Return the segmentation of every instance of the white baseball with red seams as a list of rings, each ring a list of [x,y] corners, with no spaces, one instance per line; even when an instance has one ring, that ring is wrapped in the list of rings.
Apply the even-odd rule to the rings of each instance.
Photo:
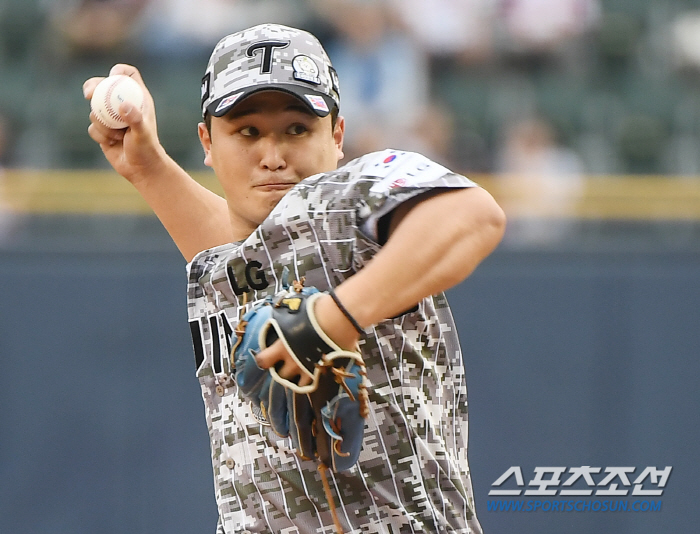
[[[119,107],[122,102],[128,102],[138,109],[142,109],[144,101],[144,94],[140,85],[134,80],[128,76],[124,75],[114,75],[106,78],[98,84],[94,91],[91,101],[91,109],[99,121],[108,127],[114,129],[121,129],[127,127],[127,123],[123,121],[119,113]]]

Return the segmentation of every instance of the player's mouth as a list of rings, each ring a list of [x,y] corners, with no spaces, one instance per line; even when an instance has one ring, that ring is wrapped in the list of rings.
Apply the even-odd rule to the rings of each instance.
[[[286,190],[290,189],[298,183],[295,181],[289,181],[279,180],[271,181],[273,180],[256,185],[255,188],[265,191],[275,191]]]

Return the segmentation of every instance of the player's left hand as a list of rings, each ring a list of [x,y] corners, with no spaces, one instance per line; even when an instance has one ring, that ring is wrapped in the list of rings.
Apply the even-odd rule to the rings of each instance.
[[[359,337],[356,331],[335,304],[329,295],[325,294],[316,300],[313,311],[322,330],[339,346],[345,348],[352,348],[356,346]],[[280,377],[291,381],[298,377],[298,386],[306,386],[311,383],[311,378],[301,368],[287,350],[281,340],[278,339],[268,347],[261,351],[256,358],[257,365],[263,369],[275,368]]]
[[[284,437],[290,436],[299,456],[308,459],[317,458],[323,465],[337,472],[351,468],[358,460],[364,433],[364,420],[369,414],[369,402],[365,382],[365,365],[356,343],[353,350],[343,350],[321,328],[315,303],[321,303],[327,295],[312,287],[304,288],[298,283],[293,290],[283,291],[261,303],[243,317],[237,330],[237,341],[233,349],[234,364],[239,392],[257,406],[275,432]]]
[[[298,385],[302,387],[311,384],[312,380],[307,374],[303,373],[301,368],[286,349],[282,341],[278,339],[271,345],[260,352],[255,358],[256,362],[260,368],[265,369],[275,368],[280,377],[290,381],[297,380]]]

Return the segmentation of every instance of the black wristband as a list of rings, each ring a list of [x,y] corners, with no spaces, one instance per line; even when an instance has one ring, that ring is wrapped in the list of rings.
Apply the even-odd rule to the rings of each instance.
[[[328,293],[332,298],[339,309],[352,325],[359,334],[362,335],[364,334],[364,330],[355,319],[342,304],[332,288]]]

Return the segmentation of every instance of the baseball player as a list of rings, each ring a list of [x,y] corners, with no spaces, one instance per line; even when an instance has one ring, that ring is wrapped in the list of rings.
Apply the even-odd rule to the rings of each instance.
[[[134,184],[155,211],[188,261],[188,315],[209,431],[219,519],[217,533],[324,533],[338,531],[361,533],[481,533],[475,513],[467,456],[467,410],[465,373],[456,328],[443,291],[464,280],[501,240],[505,223],[503,213],[489,194],[469,180],[418,154],[393,149],[369,154],[338,168],[346,123],[340,113],[339,80],[320,42],[308,32],[268,23],[224,37],[213,50],[202,84],[202,122],[198,127],[206,164],[213,168],[224,190],[226,201],[201,187],[168,157],[157,139],[153,101],[148,93],[143,112],[123,104],[119,111],[130,127],[121,131],[109,130],[93,119],[89,131],[116,170]],[[231,351],[245,312],[282,289],[287,275],[322,292],[313,304],[314,329],[342,349],[359,350],[364,360],[369,404],[358,462],[347,470],[328,472],[328,492],[316,458],[301,457],[292,440],[271,430],[266,416],[241,395]],[[302,386],[309,382],[288,344],[277,338],[255,356],[258,365]],[[135,67],[116,65],[110,74],[125,73],[143,83]],[[88,80],[83,89],[88,99],[100,78]]]

